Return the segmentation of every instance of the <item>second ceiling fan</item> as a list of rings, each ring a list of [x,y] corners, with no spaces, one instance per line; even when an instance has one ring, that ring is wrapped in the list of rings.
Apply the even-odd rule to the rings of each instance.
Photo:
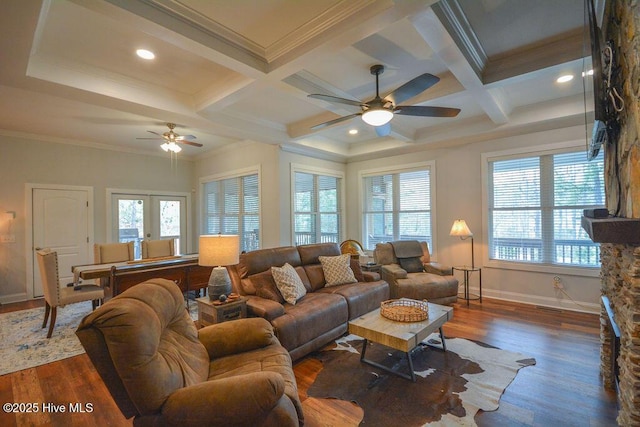
[[[411,116],[436,117],[456,117],[461,110],[456,108],[425,106],[404,106],[399,104],[417,95],[436,84],[441,79],[431,74],[425,73],[409,81],[383,97],[379,96],[379,77],[384,71],[384,66],[378,64],[371,67],[369,72],[376,77],[376,96],[369,101],[363,102],[322,94],[309,94],[308,97],[322,100],[334,103],[338,103],[360,107],[362,111],[315,125],[311,129],[315,130],[333,125],[353,118],[357,116],[362,116],[363,121],[375,127],[378,136],[387,136],[390,132],[390,121],[395,114]]]
[[[201,147],[204,145],[193,141],[196,137],[192,135],[180,135],[174,132],[175,124],[173,123],[167,123],[168,131],[161,134],[148,130],[148,132],[158,136],[154,137],[136,138],[141,140],[143,139],[162,140],[166,141],[160,147],[165,151],[170,151],[176,153],[182,150],[181,149],[178,144],[193,145],[191,146]]]

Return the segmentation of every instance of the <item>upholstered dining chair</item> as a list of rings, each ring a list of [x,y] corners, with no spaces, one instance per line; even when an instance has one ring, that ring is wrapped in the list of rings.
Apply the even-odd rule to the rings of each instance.
[[[113,263],[130,261],[134,260],[134,242],[127,242],[125,243],[118,243],[94,244],[94,263],[99,264]]]
[[[61,287],[59,279],[58,261],[57,252],[49,250],[37,250],[37,255],[38,263],[42,281],[45,303],[45,314],[42,328],[45,328],[49,319],[49,315],[51,315],[47,337],[48,338],[52,337],[57,315],[57,308],[74,303],[92,300],[93,310],[99,305],[100,301],[104,299],[104,289],[98,286]]]
[[[160,240],[142,240],[141,245],[142,259],[168,257],[175,255],[175,239],[162,239]]]
[[[133,261],[135,256],[134,247],[134,242],[126,242],[124,243],[110,243],[100,244],[98,243],[94,244],[94,264],[100,264],[117,263],[122,262]],[[107,287],[109,283],[109,278],[96,279],[96,284],[103,287]]]

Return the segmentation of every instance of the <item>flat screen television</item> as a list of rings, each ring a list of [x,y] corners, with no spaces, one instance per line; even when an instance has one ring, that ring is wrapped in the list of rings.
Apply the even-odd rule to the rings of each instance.
[[[587,156],[588,160],[592,160],[597,156],[602,145],[609,140],[608,123],[610,119],[607,107],[607,97],[605,84],[604,71],[602,52],[602,33],[597,21],[594,0],[585,0],[586,5],[585,9],[588,19],[593,74],[592,78],[593,82],[594,110],[594,124],[591,137],[587,149]]]

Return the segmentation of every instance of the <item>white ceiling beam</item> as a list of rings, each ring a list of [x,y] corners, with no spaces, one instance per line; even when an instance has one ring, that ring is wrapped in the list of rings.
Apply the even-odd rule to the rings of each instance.
[[[500,97],[491,93],[484,87],[483,83],[473,67],[451,37],[432,9],[426,11],[411,18],[412,23],[417,31],[434,51],[437,56],[443,61],[466,90],[468,90],[490,119],[497,124],[506,124],[509,120],[510,106]]]

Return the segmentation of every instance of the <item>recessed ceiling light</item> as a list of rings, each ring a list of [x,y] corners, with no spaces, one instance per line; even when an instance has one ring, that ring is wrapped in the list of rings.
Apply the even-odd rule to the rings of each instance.
[[[574,77],[572,74],[567,74],[559,77],[556,81],[559,83],[563,83],[571,81]]]
[[[152,52],[148,50],[144,49],[139,49],[135,51],[137,52],[136,53],[140,58],[148,60],[151,60],[155,58],[155,54]]]
[[[347,132],[351,135],[355,135],[358,134],[358,130],[356,129],[351,129]]]

